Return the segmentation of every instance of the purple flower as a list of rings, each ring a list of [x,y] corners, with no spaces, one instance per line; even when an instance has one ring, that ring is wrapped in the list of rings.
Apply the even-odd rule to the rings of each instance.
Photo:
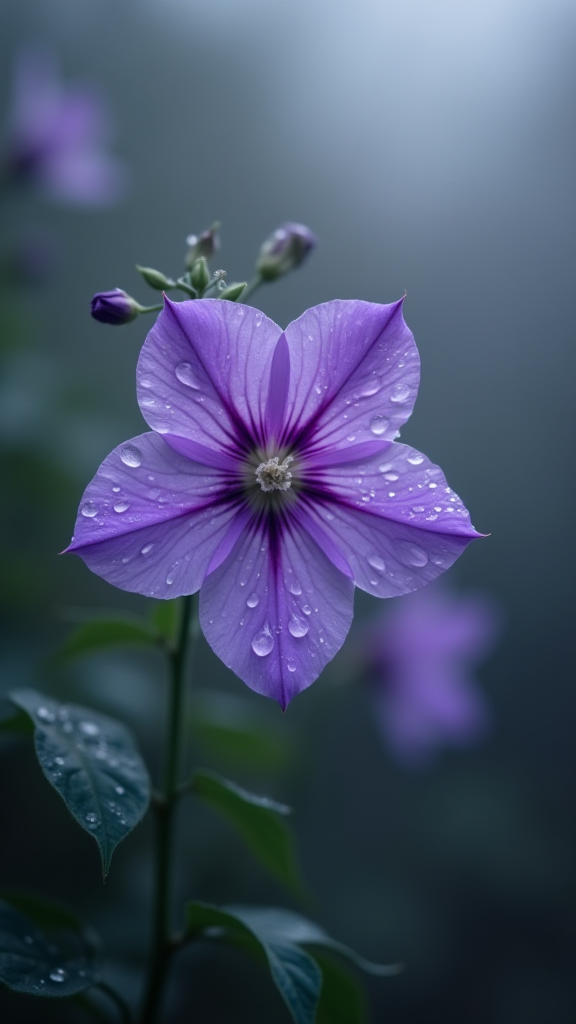
[[[137,317],[141,307],[135,300],[122,289],[118,288],[107,292],[96,293],[91,300],[91,316],[100,322],[115,325],[121,325],[132,321]]]
[[[482,735],[488,723],[488,710],[483,696],[474,681],[471,668],[492,650],[498,628],[498,613],[489,598],[469,594],[459,595],[437,587],[431,587],[414,594],[395,604],[388,612],[369,625],[364,636],[363,656],[368,659],[378,724],[393,754],[401,761],[414,765],[426,763],[438,747],[445,744],[466,745]]]
[[[426,584],[450,566],[477,534],[461,501],[448,486],[441,470],[416,450],[392,440],[413,409],[419,381],[419,357],[413,338],[402,317],[402,301],[389,305],[335,300],[308,310],[284,331],[253,307],[208,299],[166,304],[144,344],[137,367],[138,401],[152,431],[118,446],[104,462],[84,494],[69,550],[79,553],[89,568],[119,588],[165,599],[200,591],[200,620],[206,638],[218,656],[254,690],[275,698],[283,707],[314,680],[343,643],[352,621],[354,585],[380,597],[398,596]]]
[[[107,205],[120,197],[125,185],[125,168],[105,151],[110,135],[110,122],[103,100],[94,88],[78,87],[62,87],[54,60],[50,53],[41,49],[31,49],[21,52],[16,64],[8,145],[3,161],[9,177],[17,181],[32,180],[54,198],[63,202],[86,205]]]
[[[317,244],[316,236],[304,225],[296,223],[288,222],[276,229],[273,233],[262,245],[255,269],[263,280],[270,281],[285,274],[301,264],[307,255]]]

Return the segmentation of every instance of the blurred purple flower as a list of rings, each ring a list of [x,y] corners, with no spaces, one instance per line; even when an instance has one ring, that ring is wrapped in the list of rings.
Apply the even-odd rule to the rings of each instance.
[[[144,417],[153,429],[116,448],[106,459],[83,495],[69,551],[78,552],[90,569],[122,589],[164,599],[200,591],[200,619],[205,636],[217,655],[253,689],[276,699],[285,708],[294,695],[312,683],[343,643],[352,621],[354,585],[378,597],[399,596],[425,584],[445,571],[477,535],[466,509],[436,466],[415,449],[392,441],[412,411],[419,383],[419,358],[413,337],[402,318],[402,301],[387,306],[359,301],[332,301],[308,310],[284,331],[253,307],[212,299],[173,303],[168,300],[142,349],[137,369],[138,400]]]
[[[54,198],[62,202],[83,205],[106,205],[117,202],[125,188],[126,172],[123,164],[107,152],[111,131],[111,122],[105,103],[95,87],[62,86],[53,55],[41,48],[24,50],[17,58],[15,70],[7,146],[2,160],[4,171],[13,181],[32,181]]]
[[[274,280],[300,265],[308,254],[317,244],[317,238],[307,226],[292,222],[287,222],[278,227],[268,239],[262,245],[256,265],[256,270],[262,279],[268,281]]]
[[[460,595],[437,586],[424,589],[398,602],[383,615],[368,625],[364,638],[364,657],[368,659],[378,724],[392,752],[399,760],[412,765],[427,763],[438,747],[448,744],[467,745],[478,739],[485,731],[490,717],[486,702],[473,677],[473,666],[492,651],[499,628],[499,617],[496,606],[488,597],[471,594]]]

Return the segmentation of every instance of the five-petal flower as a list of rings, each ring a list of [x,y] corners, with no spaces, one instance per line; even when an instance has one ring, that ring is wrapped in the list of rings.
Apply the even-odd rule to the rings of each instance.
[[[151,430],[118,447],[105,460],[83,496],[70,550],[80,554],[90,569],[122,589],[166,599],[199,591],[201,628],[216,654],[253,689],[276,699],[284,708],[295,694],[312,683],[341,646],[351,625],[355,585],[378,597],[397,596],[419,588],[446,570],[477,535],[464,505],[447,484],[441,470],[419,452],[393,440],[413,408],[419,381],[419,357],[412,335],[402,318],[402,301],[389,305],[337,300],[310,309],[284,331],[253,307],[211,299],[176,303],[168,301],[146,340],[137,367],[138,401]]]

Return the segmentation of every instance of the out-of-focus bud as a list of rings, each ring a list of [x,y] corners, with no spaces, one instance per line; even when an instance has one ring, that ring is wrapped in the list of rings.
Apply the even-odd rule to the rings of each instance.
[[[91,316],[100,322],[115,325],[125,324],[135,319],[138,315],[141,309],[140,305],[129,295],[121,289],[115,289],[110,291],[95,294],[91,301]]]
[[[246,282],[236,283],[230,285],[219,292],[217,297],[220,299],[225,299],[229,301],[236,301],[240,298],[246,287]]]
[[[190,270],[198,259],[202,257],[209,261],[213,257],[220,247],[220,241],[217,233],[220,227],[220,222],[214,222],[211,227],[203,232],[198,236],[192,234],[187,237],[186,241],[189,248],[185,258],[185,263],[186,269]]]
[[[190,280],[193,287],[201,297],[210,282],[210,276],[205,258],[201,257],[195,263],[191,271]]]
[[[167,277],[161,272],[153,268],[136,265],[136,268],[150,287],[160,291],[175,287],[175,282],[171,279]]]
[[[289,222],[278,227],[268,239],[262,245],[256,265],[256,270],[261,279],[265,281],[271,281],[285,274],[301,264],[307,255],[317,244],[316,236],[305,225]]]

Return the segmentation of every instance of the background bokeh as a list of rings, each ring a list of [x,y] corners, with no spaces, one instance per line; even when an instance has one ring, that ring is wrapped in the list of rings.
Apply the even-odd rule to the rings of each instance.
[[[426,771],[410,772],[392,761],[381,743],[364,690],[342,685],[345,662],[337,662],[286,713],[251,694],[202,647],[196,670],[202,685],[242,699],[277,745],[276,760],[227,762],[212,749],[201,752],[238,781],[293,804],[302,868],[314,898],[307,910],[332,933],[374,959],[406,962],[401,978],[368,983],[374,1020],[405,1024],[570,1024],[576,1017],[574,978],[575,707],[573,642],[574,176],[574,90],[576,9],[570,0],[315,0],[81,0],[2,0],[0,111],[8,110],[13,55],[29,41],[53,47],[66,79],[99,83],[118,124],[115,150],[128,164],[132,180],[124,203],[98,212],[49,204],[24,194],[1,212],[5,242],[38,227],[55,239],[49,280],[39,289],[3,290],[1,358],[3,689],[28,685],[117,714],[131,724],[154,767],[163,702],[157,667],[131,653],[106,655],[59,672],[46,668],[46,657],[64,635],[70,607],[144,607],[144,600],[115,592],[72,557],[56,557],[69,540],[82,489],[110,448],[143,429],[134,389],[134,364],[149,322],[116,329],[96,324],[87,313],[92,292],[121,286],[144,302],[155,300],[133,269],[135,262],[178,272],[187,234],[222,220],[220,257],[231,281],[248,277],[261,241],[284,219],[307,223],[320,243],[306,267],[258,294],[260,308],[283,326],[311,305],[336,297],[388,302],[407,292],[405,314],[421,350],[423,373],[419,403],[401,437],[439,463],[489,539],[472,546],[450,574],[453,585],[494,595],[505,621],[500,645],[479,674],[494,717],[491,734],[473,750],[443,752]],[[145,948],[149,824],[117,850],[110,879],[102,889],[95,845],[73,825],[36,768],[29,747],[2,744],[0,883],[32,885],[84,909],[121,961],[107,966],[108,976],[133,997],[139,964],[125,955],[129,942]],[[200,948],[183,961],[165,1024],[185,1019],[260,1024],[289,1019],[260,969],[238,953],[219,954]],[[210,813],[189,806],[181,831],[181,892],[216,901],[282,901],[283,892],[254,872],[249,856]],[[41,1006],[0,995],[1,1019],[29,1024],[42,1020]],[[374,613],[374,601],[358,596],[358,618]]]

